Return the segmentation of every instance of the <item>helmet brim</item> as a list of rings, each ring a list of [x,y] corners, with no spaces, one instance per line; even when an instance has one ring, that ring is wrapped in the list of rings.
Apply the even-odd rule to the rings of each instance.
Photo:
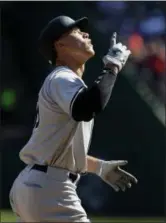
[[[72,27],[77,27],[81,29],[82,31],[86,31],[88,27],[88,18],[86,17],[82,17],[84,18],[81,18],[75,21],[74,26]]]

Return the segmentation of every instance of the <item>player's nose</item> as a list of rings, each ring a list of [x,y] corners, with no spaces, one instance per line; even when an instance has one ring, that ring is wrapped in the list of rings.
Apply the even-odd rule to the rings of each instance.
[[[84,32],[83,35],[84,38],[89,38],[89,34]]]

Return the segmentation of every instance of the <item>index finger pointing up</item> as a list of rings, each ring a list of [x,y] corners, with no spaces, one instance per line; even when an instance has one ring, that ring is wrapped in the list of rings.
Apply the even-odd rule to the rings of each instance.
[[[110,44],[110,48],[111,47],[116,44],[117,33],[115,32],[114,32],[111,38]]]

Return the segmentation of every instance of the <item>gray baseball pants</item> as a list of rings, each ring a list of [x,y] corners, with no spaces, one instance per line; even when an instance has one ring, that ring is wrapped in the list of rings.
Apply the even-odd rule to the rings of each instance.
[[[48,167],[47,173],[32,169],[31,170],[32,166],[27,166],[18,176],[14,182],[10,191],[10,201],[13,211],[18,217],[18,222],[90,222],[85,211],[82,206],[79,198],[76,191],[77,186],[77,182],[72,182],[69,178],[69,172],[63,169]]]

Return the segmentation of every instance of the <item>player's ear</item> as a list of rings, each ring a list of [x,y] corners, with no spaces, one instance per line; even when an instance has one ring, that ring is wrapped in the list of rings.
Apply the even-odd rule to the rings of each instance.
[[[64,47],[65,45],[63,41],[63,40],[60,39],[54,42],[54,47],[57,49]]]

